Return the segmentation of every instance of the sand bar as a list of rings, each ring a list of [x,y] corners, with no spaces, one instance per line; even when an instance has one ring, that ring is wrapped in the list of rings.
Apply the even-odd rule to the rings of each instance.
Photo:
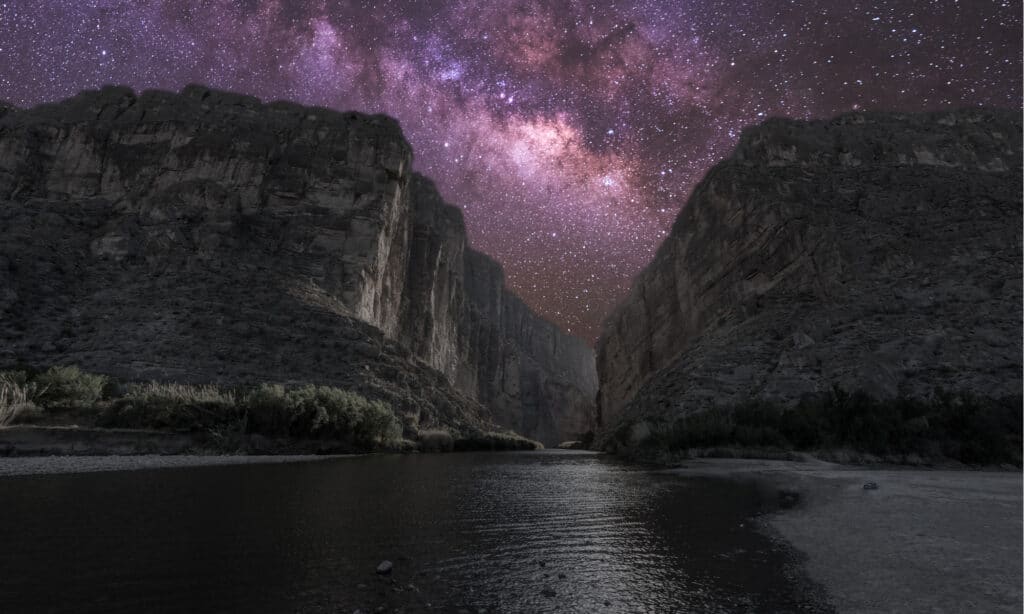
[[[1018,614],[1022,611],[1022,476],[1020,472],[934,470],[854,467],[811,460],[801,462],[734,459],[697,459],[670,471],[676,474],[765,479],[780,489],[799,492],[799,501],[794,508],[762,517],[765,530],[784,539],[806,556],[807,575],[825,588],[838,612],[1010,612]],[[868,481],[877,484],[877,489],[865,490]]]

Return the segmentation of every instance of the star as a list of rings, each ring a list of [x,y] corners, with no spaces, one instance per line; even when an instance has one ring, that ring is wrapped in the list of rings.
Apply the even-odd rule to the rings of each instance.
[[[593,342],[604,319],[628,290],[632,278],[649,262],[690,193],[709,168],[732,151],[743,128],[769,117],[820,118],[854,109],[915,111],[982,105],[1021,108],[1021,1],[956,3],[925,0],[878,0],[866,12],[860,3],[793,0],[784,3],[732,0],[624,0],[614,3],[581,3],[568,0],[378,1],[371,11],[351,0],[180,2],[153,0],[117,3],[54,0],[0,3],[0,98],[22,107],[53,101],[108,83],[174,90],[194,81],[255,96],[396,116],[415,151],[415,168],[434,179],[447,200],[463,208],[473,245],[503,263],[510,287],[543,316]]]

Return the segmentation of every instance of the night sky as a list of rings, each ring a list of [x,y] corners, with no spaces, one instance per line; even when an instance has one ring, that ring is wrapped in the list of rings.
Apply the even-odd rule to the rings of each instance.
[[[540,313],[587,340],[595,339],[601,322],[660,243],[696,181],[732,148],[741,128],[769,116],[822,117],[854,109],[925,110],[977,105],[1021,108],[1021,3],[980,0],[813,1],[625,0],[619,1],[531,0],[390,2],[255,0],[0,0],[0,97],[21,107],[58,99],[107,83],[175,90],[191,82],[277,99],[397,116],[415,151],[417,169],[435,179],[447,200],[464,208],[472,244],[504,264],[510,286]]]

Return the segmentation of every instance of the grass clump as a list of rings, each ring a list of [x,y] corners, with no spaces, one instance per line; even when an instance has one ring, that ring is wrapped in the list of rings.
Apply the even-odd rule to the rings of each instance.
[[[953,394],[938,391],[929,399],[876,399],[862,392],[848,393],[835,387],[830,393],[804,399],[795,406],[787,407],[764,401],[754,401],[730,408],[717,408],[684,417],[668,425],[655,425],[639,444],[641,448],[675,451],[734,447],[765,450],[796,450],[812,452],[846,450],[888,459],[951,459],[970,465],[1021,464],[1022,397],[999,399],[980,398],[967,393]],[[625,425],[615,436],[621,442],[628,442],[634,425]]]
[[[28,382],[26,374],[20,371],[6,371],[0,373],[0,427],[21,422],[39,412],[39,408],[32,401],[35,387],[33,383]]]
[[[230,429],[239,423],[241,415],[233,392],[222,390],[214,386],[151,382],[126,386],[123,396],[113,401],[106,411],[102,413],[98,422],[101,427],[162,429],[181,431],[202,431]]]
[[[35,376],[32,381],[34,397],[32,401],[49,410],[65,410],[92,406],[102,399],[104,390],[108,380],[105,376],[82,371],[76,366],[55,366]]]

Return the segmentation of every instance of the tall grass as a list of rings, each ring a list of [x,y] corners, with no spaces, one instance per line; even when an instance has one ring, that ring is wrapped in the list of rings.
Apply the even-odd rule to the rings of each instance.
[[[27,415],[39,410],[31,400],[34,386],[26,381],[26,376],[24,372],[10,371],[0,373],[0,427],[15,423]]]
[[[224,391],[214,386],[151,382],[126,386],[123,396],[114,400],[108,408],[100,414],[99,425],[109,427],[163,429],[190,431],[201,431],[233,429],[241,418],[233,391]]]

